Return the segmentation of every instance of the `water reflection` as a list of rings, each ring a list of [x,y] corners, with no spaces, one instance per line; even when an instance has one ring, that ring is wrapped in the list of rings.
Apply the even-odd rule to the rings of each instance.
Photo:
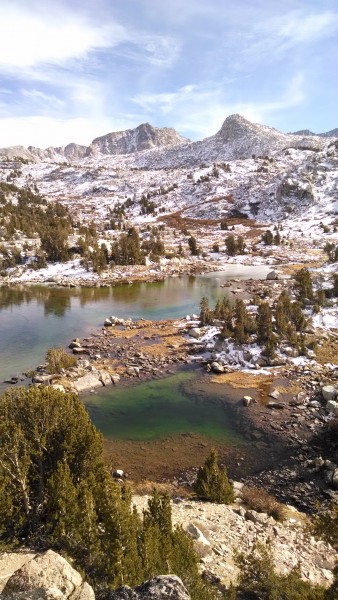
[[[78,336],[84,337],[103,324],[105,318],[111,316],[153,319],[179,318],[186,315],[198,312],[201,298],[205,295],[213,306],[219,298],[227,297],[228,289],[221,287],[222,283],[234,275],[233,268],[230,276],[225,273],[214,273],[205,275],[176,277],[155,283],[142,283],[100,288],[60,288],[53,286],[41,285],[6,287],[0,288],[0,382],[14,374],[33,368],[43,360],[49,347],[68,344],[71,339]],[[267,269],[263,267],[258,270],[257,276],[265,277]],[[246,273],[253,277],[252,271],[246,267]],[[236,266],[238,274],[241,266]]]

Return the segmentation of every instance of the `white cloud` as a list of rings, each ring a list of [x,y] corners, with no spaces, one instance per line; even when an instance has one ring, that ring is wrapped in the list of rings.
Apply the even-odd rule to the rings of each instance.
[[[338,31],[338,14],[330,11],[307,14],[303,11],[297,10],[277,17],[265,19],[247,30],[242,39],[242,49],[233,62],[237,70],[241,70],[249,65],[256,64],[264,65],[286,55],[292,56],[291,52],[297,52],[297,56],[304,54],[302,61],[306,60],[306,53],[309,46],[314,44],[320,40],[324,41]]]
[[[61,6],[59,11],[48,16],[44,13],[34,13],[29,10],[7,5],[0,6],[0,68],[21,70],[40,65],[44,63],[61,64],[70,59],[78,59],[95,48],[110,47],[117,45],[127,37],[125,30],[120,24],[110,23],[99,27],[91,24],[78,14],[65,11]]]
[[[15,145],[22,145],[26,147],[30,145],[42,148],[50,146],[64,146],[71,142],[87,145],[96,137],[103,135],[109,132],[128,128],[134,125],[128,120],[118,119],[114,121],[103,116],[98,115],[95,119],[81,118],[60,119],[44,116],[36,116],[16,118],[12,117],[4,118],[0,119],[0,147],[5,147]]]
[[[303,74],[297,74],[290,82],[282,93],[275,99],[252,102],[232,101],[226,94],[223,88],[214,84],[208,86],[188,85],[181,88],[176,92],[156,94],[142,94],[134,97],[133,102],[142,108],[146,113],[155,119],[160,111],[163,115],[167,115],[170,120],[180,132],[190,136],[194,134],[201,138],[212,135],[220,128],[224,120],[228,115],[238,113],[252,121],[268,125],[270,116],[275,113],[294,107],[301,103],[304,97],[303,88]]]
[[[23,97],[34,102],[48,106],[48,108],[54,107],[59,108],[64,106],[65,102],[53,95],[47,94],[35,89],[23,89],[19,91]]]
[[[271,24],[273,33],[277,35],[280,40],[284,41],[287,46],[292,46],[296,44],[311,43],[334,33],[338,26],[338,14],[331,11],[327,11],[322,13],[315,13],[307,15],[300,11],[295,11],[280,18]]]

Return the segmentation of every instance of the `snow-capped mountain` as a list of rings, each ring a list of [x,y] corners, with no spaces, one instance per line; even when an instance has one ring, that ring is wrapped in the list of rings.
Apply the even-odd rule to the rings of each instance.
[[[132,130],[112,133],[94,140],[89,147],[70,144],[65,147],[42,150],[18,146],[0,151],[7,158],[1,163],[0,176],[3,181],[13,181],[21,186],[34,183],[45,198],[56,198],[72,207],[75,214],[82,214],[84,219],[110,220],[116,206],[125,206],[125,218],[132,222],[139,223],[146,219],[155,221],[161,216],[179,212],[181,216],[196,219],[220,219],[241,215],[261,221],[273,221],[300,217],[304,215],[318,215],[322,221],[326,214],[338,214],[338,141],[330,137],[309,135],[305,132],[298,134],[285,134],[269,127],[251,123],[239,115],[233,115],[228,117],[215,135],[198,142],[190,142],[172,129],[157,129],[146,123]],[[152,204],[152,211],[145,214],[140,203],[144,197]],[[26,164],[13,160],[17,155],[30,162]]]
[[[0,155],[4,155],[12,158],[16,156],[22,158],[35,161],[67,161],[80,160],[86,157],[101,155],[126,155],[158,148],[174,148],[184,144],[188,144],[190,140],[182,136],[173,128],[157,128],[152,126],[148,123],[144,123],[135,128],[111,133],[94,139],[88,147],[74,143],[71,143],[64,147],[50,147],[42,149],[31,146],[26,149],[22,146],[16,146],[8,148],[0,148]]]
[[[310,131],[309,129],[301,130],[294,132],[290,135],[312,136],[327,137],[332,137],[334,138],[338,137],[338,128],[334,129],[324,133],[320,133],[316,134]]]
[[[239,115],[232,115],[226,118],[221,128],[216,134],[201,141],[191,142],[171,128],[156,128],[147,123],[142,124],[134,129],[110,133],[95,139],[88,147],[72,143],[64,147],[50,147],[44,150],[30,146],[27,150],[21,146],[0,149],[0,155],[12,157],[16,156],[34,161],[72,162],[92,157],[109,156],[126,157],[128,165],[151,168],[167,168],[194,165],[204,162],[250,158],[252,156],[271,155],[285,148],[297,148],[320,149],[324,147],[326,138],[338,136],[338,130],[335,129],[325,134],[314,135],[308,129],[291,134],[285,134],[271,127],[252,123]]]
[[[94,139],[88,149],[88,156],[92,153],[100,153],[110,155],[130,154],[141,151],[164,147],[175,147],[189,142],[189,139],[183,137],[172,128],[157,128],[153,127],[148,123],[144,123],[136,128],[118,132],[114,132]]]

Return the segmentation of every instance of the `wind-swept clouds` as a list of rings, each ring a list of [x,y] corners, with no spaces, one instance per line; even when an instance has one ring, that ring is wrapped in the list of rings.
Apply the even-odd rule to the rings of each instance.
[[[280,41],[282,49],[287,49],[299,44],[311,43],[311,44],[336,33],[338,29],[338,14],[332,11],[316,12],[307,15],[304,11],[297,10],[270,21],[265,24],[265,30],[269,29],[275,38],[276,42]]]
[[[159,2],[155,0],[125,0],[118,2],[101,0],[1,0],[0,9],[0,146],[8,142],[12,127],[13,143],[19,143],[20,127],[22,132],[21,143],[41,145],[60,144],[64,134],[64,145],[71,139],[88,143],[92,138],[110,131],[136,126],[147,120],[156,126],[173,126],[194,139],[215,133],[228,114],[238,112],[249,119],[289,130],[293,128],[328,129],[335,127],[337,122],[328,122],[321,127],[315,123],[333,114],[337,89],[335,74],[337,65],[338,11],[334,0],[284,0],[281,4],[262,0],[208,0]]]
[[[322,11],[308,12],[304,10],[294,10],[285,13],[266,17],[246,29],[242,38],[237,40],[237,46],[239,50],[235,64],[237,70],[255,64],[277,63],[281,59],[294,59],[300,56],[305,58],[311,47],[315,47],[318,42],[327,41],[330,37],[338,34],[338,12],[328,11]],[[233,47],[233,38],[231,42]]]
[[[299,105],[304,97],[302,73],[298,73],[286,85],[284,89],[278,91],[274,98],[266,99],[262,97],[252,100],[237,100],[229,87],[218,82],[209,82],[203,85],[191,84],[184,86],[175,92],[155,94],[141,94],[134,97],[133,102],[145,112],[149,118],[154,118],[159,112],[166,116],[175,126],[179,131],[191,137],[202,137],[211,135],[219,129],[226,116],[234,113],[238,113],[255,122],[266,123],[273,114]]]
[[[96,48],[111,47],[120,43],[126,38],[126,33],[123,27],[115,23],[110,23],[99,27],[91,24],[79,15],[61,9],[58,13],[53,12],[49,17],[46,13],[34,13],[30,10],[28,4],[26,9],[19,9],[12,5],[0,5],[0,21],[1,25],[0,46],[0,69],[14,69],[19,71],[45,64],[60,65],[71,59],[79,59]]]

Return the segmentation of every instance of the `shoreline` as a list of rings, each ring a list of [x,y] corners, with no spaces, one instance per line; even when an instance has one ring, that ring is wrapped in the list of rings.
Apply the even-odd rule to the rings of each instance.
[[[105,385],[117,385],[122,388],[131,389],[137,384],[167,377],[183,368],[196,370],[197,376],[192,388],[195,394],[216,394],[233,413],[240,431],[247,435],[248,443],[263,458],[249,468],[250,452],[243,451],[244,456],[240,458],[238,448],[190,433],[171,436],[163,439],[136,442],[125,440],[104,440],[106,457],[110,464],[115,456],[114,468],[132,472],[136,480],[146,478],[163,484],[170,479],[179,487],[189,485],[192,477],[212,447],[218,446],[221,461],[229,465],[234,477],[248,481],[306,512],[314,511],[317,500],[323,502],[336,492],[327,489],[321,469],[314,469],[312,463],[326,451],[320,441],[320,432],[327,422],[325,410],[321,395],[321,383],[333,374],[327,366],[318,366],[317,371],[308,365],[287,364],[279,367],[266,367],[258,371],[229,368],[229,372],[218,374],[206,370],[207,361],[192,352],[204,350],[186,337],[186,333],[175,320],[148,321],[140,320],[124,327],[120,325],[102,327],[97,333],[81,342],[79,350],[85,352],[79,363],[86,364],[87,372],[97,383],[79,391],[80,397],[89,396],[91,390],[95,393]],[[71,391],[71,378],[56,376],[49,379],[49,383]],[[188,460],[179,461],[177,453],[167,450],[178,447]],[[242,399],[250,394],[252,401],[248,407]],[[268,404],[275,395],[278,399],[276,406]],[[272,460],[263,460],[266,453],[272,453]],[[150,457],[146,469],[143,461]],[[105,382],[101,379],[107,375]]]

